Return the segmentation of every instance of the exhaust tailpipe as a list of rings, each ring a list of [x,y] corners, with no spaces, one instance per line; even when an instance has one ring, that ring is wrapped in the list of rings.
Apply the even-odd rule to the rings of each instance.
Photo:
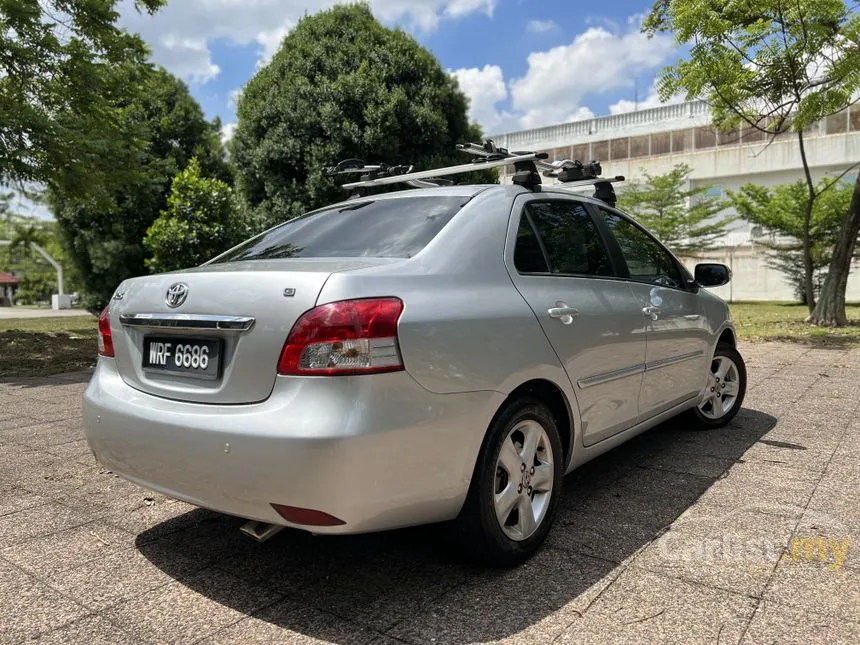
[[[258,542],[262,543],[267,541],[286,527],[281,525],[277,525],[258,521],[250,520],[240,527],[240,531]]]

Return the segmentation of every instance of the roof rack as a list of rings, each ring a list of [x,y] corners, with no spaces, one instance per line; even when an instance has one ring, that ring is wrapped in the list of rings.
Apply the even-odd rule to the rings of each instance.
[[[541,184],[539,168],[545,177],[555,178],[567,188],[595,185],[594,197],[614,206],[616,202],[616,195],[612,184],[626,180],[622,175],[604,179],[599,176],[603,169],[598,161],[592,161],[585,165],[577,160],[549,162],[547,153],[526,151],[510,152],[506,149],[496,147],[491,139],[482,144],[470,143],[456,145],[459,151],[473,155],[472,162],[444,168],[415,172],[412,165],[389,166],[385,164],[367,165],[360,159],[347,159],[332,167],[325,169],[328,175],[360,174],[360,180],[344,184],[343,188],[353,191],[353,196],[366,195],[369,188],[400,183],[405,183],[415,187],[433,187],[453,184],[451,180],[439,179],[443,177],[473,172],[485,169],[514,165],[513,183],[535,191]]]
[[[557,179],[560,183],[565,184],[562,188],[573,188],[591,185],[595,186],[594,198],[598,199],[614,207],[618,201],[612,184],[625,181],[625,177],[620,175],[614,177],[604,178],[598,176],[603,172],[599,161],[592,160],[585,166],[580,160],[567,160],[551,162],[546,161],[546,154],[543,158],[535,161],[535,166],[543,171],[543,176]],[[492,140],[487,140],[483,145],[473,143],[456,145],[458,150],[487,158],[499,155],[514,155],[529,154],[525,152],[510,152],[503,148],[496,148]],[[518,184],[516,173],[513,182]]]

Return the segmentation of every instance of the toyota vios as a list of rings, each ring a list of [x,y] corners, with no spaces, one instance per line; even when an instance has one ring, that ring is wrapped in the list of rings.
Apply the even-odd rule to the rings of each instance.
[[[694,276],[641,226],[606,203],[549,186],[537,192],[517,186],[491,185],[417,189],[359,198],[319,210],[267,231],[202,266],[178,273],[140,277],[122,282],[99,320],[100,359],[84,398],[86,436],[97,458],[114,472],[138,484],[192,504],[251,520],[264,530],[288,526],[319,533],[355,533],[455,520],[466,545],[491,562],[512,564],[536,550],[551,527],[565,473],[670,417],[686,412],[698,426],[723,426],[738,412],[745,394],[746,374],[727,305],[704,288],[726,284],[729,269],[719,264],[697,265]]]

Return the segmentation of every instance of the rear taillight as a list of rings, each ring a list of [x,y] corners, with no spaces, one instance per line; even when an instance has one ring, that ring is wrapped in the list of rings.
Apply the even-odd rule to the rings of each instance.
[[[110,325],[109,308],[105,307],[98,319],[98,351],[99,355],[107,357],[114,357],[114,347],[112,342],[112,338]]]
[[[342,301],[319,306],[303,314],[293,327],[282,350],[278,366],[278,373],[284,375],[349,375],[398,371],[403,369],[397,337],[397,324],[404,305],[398,298],[380,298]]]

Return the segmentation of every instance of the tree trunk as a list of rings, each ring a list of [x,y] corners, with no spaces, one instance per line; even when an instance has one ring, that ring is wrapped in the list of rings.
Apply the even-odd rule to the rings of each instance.
[[[814,310],[816,305],[814,286],[814,268],[811,253],[810,225],[812,209],[814,205],[811,196],[806,205],[806,211],[804,215],[803,242],[804,278],[805,302],[811,315]]]
[[[804,284],[806,304],[811,315],[816,305],[813,274],[814,270],[811,252],[810,226],[812,213],[816,196],[815,188],[808,165],[802,130],[798,130],[798,139],[801,158],[807,184],[808,196],[804,217],[802,236],[802,249],[804,265]]]
[[[860,173],[858,173],[848,213],[843,223],[834,248],[828,272],[821,290],[819,302],[806,321],[821,326],[845,326],[848,322],[845,309],[845,297],[848,278],[857,238],[860,233]]]

